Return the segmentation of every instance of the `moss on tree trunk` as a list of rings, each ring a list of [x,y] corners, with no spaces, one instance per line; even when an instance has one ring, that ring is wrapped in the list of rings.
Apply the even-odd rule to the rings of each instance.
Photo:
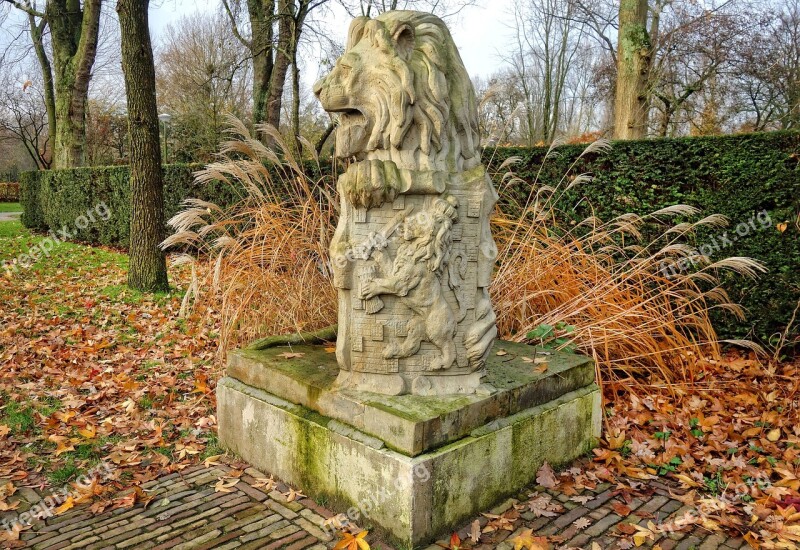
[[[648,8],[647,0],[620,0],[617,66],[617,77],[614,110],[614,137],[618,139],[637,139],[645,136],[649,104],[647,92],[651,62],[651,47],[650,38],[646,27]]]

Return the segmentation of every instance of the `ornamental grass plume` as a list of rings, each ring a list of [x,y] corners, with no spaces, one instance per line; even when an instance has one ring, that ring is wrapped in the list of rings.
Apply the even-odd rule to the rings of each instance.
[[[591,180],[591,175],[566,173],[555,186],[520,181],[510,169],[519,159],[510,158],[501,166],[503,187],[522,183],[532,189],[526,203],[513,205],[520,214],[514,218],[498,211],[492,223],[499,248],[498,266],[491,290],[501,335],[520,342],[538,334],[562,347],[573,346],[594,357],[603,381],[640,374],[656,374],[659,380],[693,382],[700,357],[718,359],[720,342],[709,317],[712,309],[720,308],[741,319],[743,312],[719,285],[719,275],[726,270],[755,278],[765,267],[750,258],[732,257],[713,262],[687,243],[700,227],[724,227],[728,222],[722,215],[710,215],[693,222],[673,223],[674,217],[696,218],[700,210],[686,205],[669,206],[644,216],[628,213],[607,221],[592,216],[572,225],[565,201],[565,191]],[[601,139],[588,146],[581,155],[601,153],[611,145]],[[697,266],[694,271],[664,270],[664,266],[690,265]],[[731,342],[757,349],[751,341]],[[553,144],[543,162],[557,153]]]
[[[264,125],[256,128],[273,140],[281,156],[252,136],[240,120],[230,117],[230,140],[222,145],[218,160],[197,173],[195,178],[199,184],[215,181],[226,182],[238,195],[238,201],[226,208],[194,199],[187,200],[184,209],[167,222],[176,232],[161,244],[164,249],[180,248],[192,252],[178,255],[173,261],[192,264],[193,281],[184,299],[184,311],[197,299],[215,299],[221,312],[220,351],[244,345],[260,336],[308,331],[334,324],[336,317],[336,294],[327,271],[328,243],[335,227],[336,205],[331,192],[334,188],[333,177],[323,173],[316,162],[318,176],[313,177],[272,126]],[[304,142],[305,149],[313,152],[313,146]]]
[[[652,374],[670,382],[695,380],[697,357],[718,356],[720,343],[710,320],[710,310],[720,307],[741,318],[743,313],[718,285],[719,273],[730,270],[753,278],[765,268],[750,258],[728,258],[713,262],[687,243],[698,227],[721,227],[728,222],[719,214],[674,224],[674,217],[697,218],[699,210],[683,204],[661,209],[644,216],[629,213],[605,222],[593,216],[571,225],[565,192],[592,179],[588,174],[567,174],[554,186],[522,181],[513,174],[514,158],[499,166],[501,198],[507,186],[520,184],[532,189],[524,204],[513,204],[514,217],[496,209],[491,223],[500,252],[491,290],[501,338],[560,347],[572,346],[594,357],[602,381]],[[194,252],[176,257],[177,262],[192,262],[194,278],[183,304],[186,309],[196,299],[216,299],[222,314],[220,351],[266,336],[311,331],[332,325],[336,319],[336,294],[329,269],[328,246],[336,224],[337,208],[334,176],[325,174],[314,157],[316,177],[312,177],[273,127],[257,127],[278,145],[280,156],[253,137],[239,120],[231,119],[231,140],[223,145],[218,160],[196,174],[198,182],[223,181],[239,192],[239,201],[226,208],[193,199],[169,222],[176,232],[161,245]],[[661,266],[689,258],[699,268],[691,272],[665,274]],[[611,145],[601,140],[588,145],[583,154],[601,153]],[[543,162],[558,152],[554,144]],[[307,152],[315,149],[304,142]]]

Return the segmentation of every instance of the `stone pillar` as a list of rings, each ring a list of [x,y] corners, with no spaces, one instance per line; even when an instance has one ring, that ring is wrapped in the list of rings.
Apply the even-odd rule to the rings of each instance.
[[[405,11],[384,13],[376,19],[357,18],[351,26],[347,51],[315,89],[325,109],[339,114],[335,153],[351,163],[337,183],[342,207],[331,249],[332,268],[339,299],[339,326],[335,359],[326,345],[307,345],[231,351],[226,376],[216,385],[220,443],[259,468],[301,488],[309,497],[326,499],[333,509],[347,511],[348,521],[371,525],[394,545],[419,546],[459,528],[463,522],[533,483],[541,464],[564,465],[592,449],[601,433],[601,397],[592,360],[569,352],[546,352],[521,343],[496,341],[495,317],[487,291],[497,253],[488,224],[497,196],[480,160],[474,91],[450,36],[442,21],[429,14]],[[538,353],[548,361],[545,371],[532,368]]]

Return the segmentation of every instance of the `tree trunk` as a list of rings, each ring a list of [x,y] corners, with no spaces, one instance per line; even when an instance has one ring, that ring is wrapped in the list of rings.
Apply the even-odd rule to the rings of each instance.
[[[122,62],[127,98],[130,147],[131,207],[130,258],[128,285],[134,289],[151,292],[168,290],[168,283],[165,257],[159,246],[164,237],[164,225],[163,182],[156,97],[154,64],[148,24],[148,0],[118,0],[117,7],[121,30]]]
[[[54,136],[56,131],[57,125],[55,109],[55,95],[52,68],[48,57],[45,50],[43,37],[46,24],[46,19],[42,18],[38,24],[33,14],[28,14],[30,32],[35,52],[40,65],[40,69],[43,77],[44,99],[47,116],[49,136]]]
[[[253,125],[263,123],[266,118],[266,108],[273,68],[273,59],[272,55],[273,43],[273,23],[275,4],[274,0],[248,0],[248,12],[252,32],[250,41],[247,45],[251,53],[253,65]]]
[[[309,0],[300,0],[295,20],[294,20],[291,52],[292,64],[292,89],[293,93],[292,114],[291,118],[293,139],[296,149],[298,155],[302,154],[302,144],[299,138],[300,136],[300,74],[297,55],[299,48],[300,35],[309,9]]]
[[[648,93],[647,88],[651,62],[651,45],[646,26],[647,22],[648,4],[647,0],[620,0],[616,88],[614,114],[614,137],[618,139],[637,139],[645,137],[648,106]]]
[[[318,140],[315,145],[315,150],[318,157],[320,155],[325,144],[337,126],[332,122],[330,122],[323,133]]]
[[[292,114],[291,118],[292,138],[294,144],[298,155],[302,155],[302,144],[299,138],[300,136],[300,78],[299,69],[297,63],[297,52],[293,52],[292,73]]]
[[[46,7],[46,18],[51,31],[51,38],[53,53],[55,99],[54,114],[55,122],[53,167],[58,168],[76,167],[84,164],[86,143],[85,134],[85,115],[91,71],[96,56],[100,16],[102,0],[85,0],[82,12],[79,3],[75,0],[48,0]]]
[[[293,0],[278,0],[278,42],[275,49],[275,60],[270,82],[266,108],[266,122],[280,130],[282,99],[288,70],[292,60],[292,50],[294,33],[294,14],[295,8]]]

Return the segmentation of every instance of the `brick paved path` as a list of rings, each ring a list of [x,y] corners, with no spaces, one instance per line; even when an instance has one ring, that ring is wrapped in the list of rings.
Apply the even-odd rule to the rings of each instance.
[[[246,469],[237,483],[222,493],[214,489],[219,479],[234,470],[228,464],[205,467],[200,465],[142,485],[153,498],[146,506],[110,510],[94,516],[86,504],[36,523],[20,536],[29,548],[53,550],[79,548],[92,549],[205,549],[326,550],[332,548],[337,539],[325,532],[325,520],[335,515],[308,498],[287,501],[289,488],[280,483],[267,494],[258,479],[266,476],[253,469]],[[622,533],[618,526],[633,523],[646,526],[649,520],[657,524],[691,510],[670,496],[668,486],[652,482],[624,506],[621,496],[608,483],[569,497],[553,491],[548,492],[559,513],[553,517],[539,517],[527,507],[515,506],[529,499],[529,494],[539,489],[541,495],[549,494],[541,487],[533,488],[508,501],[488,513],[508,517],[508,528],[483,534],[474,549],[514,550],[513,538],[529,528],[535,536],[549,536],[553,548],[601,550],[633,547],[631,537]],[[735,549],[747,546],[743,540],[695,528],[691,531],[673,533],[645,543],[644,548],[659,547],[663,550],[690,550]],[[13,496],[23,501],[17,510],[0,514],[0,521],[25,511],[40,498],[35,491],[23,488]],[[392,549],[369,534],[367,540],[374,549]],[[467,541],[473,521],[458,531],[462,540]],[[483,528],[490,520],[482,515],[478,520]],[[442,546],[432,545],[427,550],[442,550]],[[624,518],[617,513],[627,513],[627,507],[632,511]],[[575,521],[585,517],[576,527]]]

